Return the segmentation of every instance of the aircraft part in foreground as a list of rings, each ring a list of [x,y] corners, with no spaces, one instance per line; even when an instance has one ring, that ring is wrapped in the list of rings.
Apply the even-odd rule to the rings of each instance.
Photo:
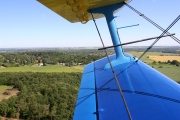
[[[73,3],[72,0],[65,0],[67,1],[67,5],[69,5],[74,13],[76,14],[76,16],[80,21],[80,22],[84,24],[88,22],[89,20],[88,16],[87,7],[84,3],[84,0],[73,0]]]
[[[122,64],[114,67],[115,72],[119,81],[132,118],[134,120],[180,120],[180,85],[164,75],[147,65],[141,61],[137,61],[139,62],[134,62]],[[102,59],[89,64],[85,67],[79,92],[75,109],[74,120],[118,120],[120,119],[125,120],[129,120],[129,118],[124,105],[122,99],[119,94],[119,92],[112,73],[110,69],[104,69],[104,65],[108,63],[107,58]],[[115,59],[115,55],[110,57],[111,61]]]
[[[102,43],[104,48],[106,48],[103,43],[102,39],[94,19],[100,18],[105,16],[112,40],[116,55],[109,57],[106,52],[106,58],[104,58],[89,64],[85,67],[77,100],[74,115],[74,120],[120,120],[118,119],[127,120],[180,120],[180,85],[164,75],[147,65],[141,61],[128,54],[124,55],[124,53],[121,47],[121,43],[118,35],[113,13],[115,13],[119,10],[125,5],[137,13],[158,28],[163,31],[163,32],[143,54],[138,58],[140,58],[165,34],[169,35],[168,30],[180,19],[180,15],[175,20],[166,30],[162,28],[144,15],[139,12],[127,4],[131,0],[70,0],[49,0],[37,0],[58,14],[66,19],[71,22],[80,22],[85,23],[89,20],[93,19],[95,24]],[[179,41],[176,37],[172,36],[171,37],[179,43]],[[85,13],[87,9],[89,13]]]
[[[41,3],[56,13],[64,18],[70,22],[74,23],[76,22],[86,22],[88,16],[88,20],[92,20],[91,14],[89,12],[87,15],[83,13],[84,14],[79,18],[84,18],[82,16],[87,16],[83,19],[85,19],[85,21],[82,21],[82,19],[79,19],[76,15],[73,11],[75,11],[78,9],[79,13],[82,13],[80,10],[81,7],[79,7],[78,8],[78,4],[82,5],[83,11],[97,8],[114,4],[124,3],[128,3],[131,1],[129,0],[37,0]],[[104,17],[104,15],[102,14],[96,14],[94,15],[95,19],[96,19]],[[72,4],[74,7],[72,12]],[[68,1],[69,5],[67,3]],[[70,4],[71,6],[69,6]]]

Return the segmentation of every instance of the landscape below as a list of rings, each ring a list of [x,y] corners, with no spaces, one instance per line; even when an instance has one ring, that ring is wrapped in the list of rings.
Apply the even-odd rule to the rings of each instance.
[[[104,51],[98,51],[95,49],[90,49],[70,48],[60,49],[54,48],[44,49],[0,49],[0,102],[0,114],[3,118],[26,119],[38,119],[47,120],[51,119],[55,120],[66,119],[72,120],[75,103],[84,66],[89,63],[99,59],[105,56]],[[180,51],[179,47],[157,47],[146,54],[141,60],[155,69],[161,72],[169,77],[174,80],[180,83]],[[125,52],[129,53],[138,58],[142,54],[146,47],[132,47],[130,48],[124,48]],[[111,49],[107,51],[109,55],[115,52]]]

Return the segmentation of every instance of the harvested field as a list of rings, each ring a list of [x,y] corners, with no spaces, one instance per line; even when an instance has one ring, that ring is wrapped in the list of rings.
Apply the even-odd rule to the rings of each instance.
[[[173,61],[171,60],[176,60],[180,62],[180,56],[149,56],[149,59],[153,60],[157,62],[159,61],[163,62],[167,62],[168,60]]]

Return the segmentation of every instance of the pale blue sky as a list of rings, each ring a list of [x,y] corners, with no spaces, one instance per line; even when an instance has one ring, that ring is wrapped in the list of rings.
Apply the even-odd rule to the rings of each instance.
[[[94,25],[93,21],[89,21],[87,24],[75,23],[70,23],[35,0],[0,0],[0,48],[7,48],[46,47],[81,47],[102,46],[98,35]],[[144,14],[165,29],[167,28],[178,15],[180,15],[180,0],[134,0],[129,4]],[[126,42],[155,36],[159,36],[162,32],[131,10],[125,7],[115,15],[119,16],[116,20],[118,27],[135,24],[141,24],[137,27],[135,27],[124,29],[119,30],[120,37],[122,42]],[[106,22],[104,18],[96,20],[106,46],[112,45],[111,39],[108,30]],[[169,46],[173,45],[180,46],[178,43],[174,42],[174,40],[168,37],[160,40],[157,45],[169,45]],[[169,32],[172,33],[176,33],[176,37],[180,39],[180,21],[177,22]],[[138,46],[146,46],[151,45],[152,41],[148,42],[133,44],[133,46],[137,45]]]

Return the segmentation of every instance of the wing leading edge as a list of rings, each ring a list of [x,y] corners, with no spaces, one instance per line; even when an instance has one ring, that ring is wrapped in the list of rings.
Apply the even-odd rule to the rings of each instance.
[[[133,120],[158,120],[162,119],[175,120],[179,120],[180,108],[180,85],[164,75],[147,65],[141,61],[136,62],[132,62],[119,65],[115,66],[114,69],[122,89],[122,90]],[[129,120],[128,116],[117,86],[112,74],[111,69],[104,69],[104,67],[108,62],[106,58],[101,59],[90,64],[85,67],[79,92],[76,106],[74,114],[74,120],[110,120],[110,119],[117,120],[121,119],[124,120]],[[114,60],[116,58],[114,54],[112,57],[111,55],[111,60]],[[89,116],[93,116],[92,119],[89,118]]]

